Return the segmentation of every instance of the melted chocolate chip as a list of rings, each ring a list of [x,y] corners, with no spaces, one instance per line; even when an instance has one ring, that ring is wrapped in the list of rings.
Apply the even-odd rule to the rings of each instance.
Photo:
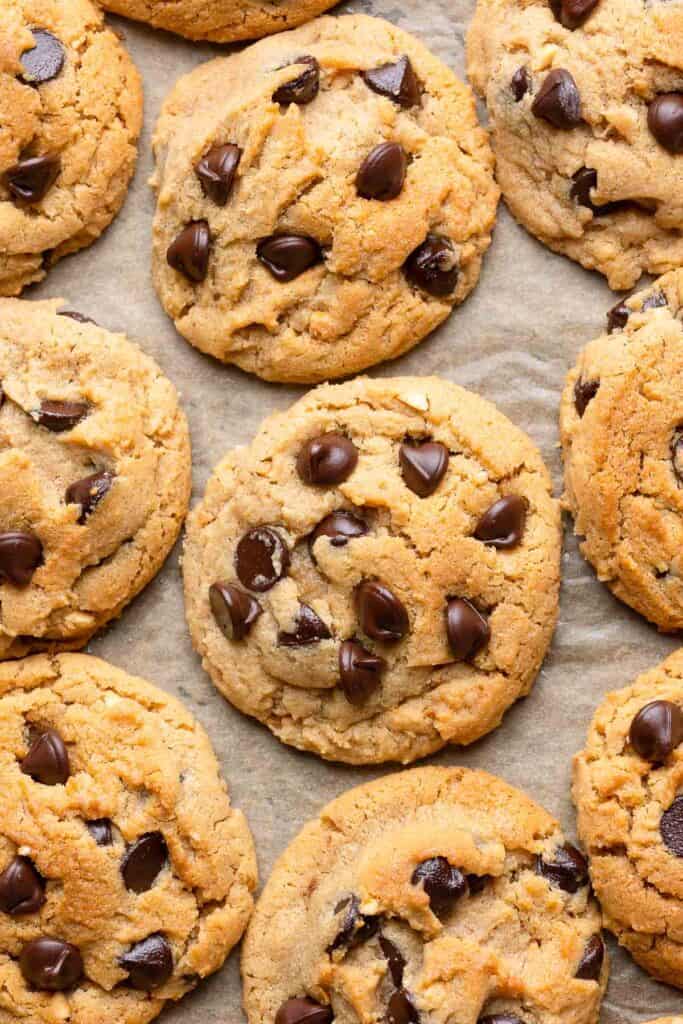
[[[237,575],[244,586],[253,591],[264,592],[270,589],[282,578],[286,575],[290,565],[290,555],[288,547],[278,532],[271,527],[262,526],[251,529],[245,533],[238,543],[235,554],[235,564]]]
[[[92,820],[86,823],[88,830],[98,846],[106,847],[113,844],[112,822],[106,818]]]
[[[619,302],[607,312],[607,330],[610,334],[617,330],[625,327],[631,312],[628,306],[623,302]]]
[[[673,154],[683,154],[683,92],[670,92],[658,96],[650,105],[648,109],[648,126],[655,139],[668,151]]]
[[[545,120],[557,129],[568,130],[581,123],[581,104],[580,95],[573,76],[567,70],[558,68],[550,71],[546,76],[532,104],[532,112],[537,118]]]
[[[409,58],[404,55],[393,63],[387,63],[361,73],[363,79],[370,89],[377,93],[390,99],[401,107],[408,108],[421,103],[420,86]]]
[[[395,198],[401,193],[405,180],[407,165],[407,157],[404,149],[399,143],[385,142],[374,147],[366,157],[360,167],[356,177],[356,191],[363,199],[386,201]]]
[[[424,242],[411,253],[404,265],[404,272],[408,282],[435,297],[444,297],[454,292],[459,276],[459,267],[458,256],[454,246],[450,239],[441,235],[429,234]]]
[[[678,857],[683,857],[683,796],[677,796],[670,806],[662,815],[660,821],[660,833],[664,843],[670,851]]]
[[[51,33],[43,29],[32,29],[34,46],[23,53],[21,57],[22,73],[21,78],[27,84],[38,86],[57,77],[63,69],[65,58],[64,48],[59,40]]]
[[[212,612],[218,626],[227,639],[236,642],[244,639],[263,610],[257,600],[236,586],[226,583],[213,583],[209,589],[209,599]]]
[[[303,603],[299,605],[294,632],[279,632],[278,637],[278,643],[282,646],[304,646],[316,643],[326,639],[330,639],[332,634],[327,626],[311,607]]]
[[[672,439],[671,448],[672,468],[679,482],[683,484],[683,430],[680,426]]]
[[[241,148],[233,144],[213,146],[206,155],[200,159],[195,168],[195,172],[201,184],[204,194],[220,207],[225,206],[231,193],[234,184],[235,174],[242,155]]]
[[[320,80],[320,68],[317,60],[311,56],[301,56],[291,63],[298,65],[305,65],[305,69],[294,79],[280,86],[273,94],[273,101],[282,105],[293,103],[299,105],[305,105],[313,101],[319,92]]]
[[[327,537],[332,547],[345,547],[349,540],[363,536],[368,533],[368,526],[364,521],[349,512],[341,510],[332,513],[321,520],[309,536],[309,549],[313,558],[313,551],[316,541],[321,537]]]
[[[580,377],[576,382],[574,388],[574,404],[579,417],[583,416],[588,405],[596,395],[600,386],[600,382],[596,380],[584,380]]]
[[[35,571],[42,562],[43,549],[40,540],[33,534],[21,531],[13,531],[0,534],[0,581],[5,580],[17,586],[25,586],[29,584]]]
[[[36,781],[45,785],[54,785],[65,784],[70,776],[70,766],[68,753],[65,745],[59,734],[53,730],[47,730],[36,737],[21,764],[21,770]]]
[[[144,834],[127,848],[121,863],[121,872],[126,888],[135,893],[140,894],[150,889],[168,861],[168,849],[163,835],[159,832],[151,832]]]
[[[316,264],[322,262],[322,252],[317,242],[309,236],[276,234],[268,237],[258,243],[256,251],[258,259],[279,282],[287,282],[296,278]]]
[[[409,629],[409,617],[404,605],[386,585],[378,581],[362,581],[356,589],[355,596],[356,608],[361,627],[366,634],[375,640],[387,642],[396,642],[406,635]]]
[[[347,437],[335,432],[329,432],[310,440],[304,445],[297,456],[296,465],[299,476],[303,482],[309,485],[334,486],[346,481],[356,467],[358,459],[358,449]]]
[[[474,531],[474,537],[488,545],[501,549],[510,549],[516,547],[521,541],[525,525],[527,510],[527,503],[524,498],[516,494],[509,494],[499,499],[482,515]]]
[[[447,913],[458,899],[467,894],[468,888],[464,875],[456,868],[451,865],[445,857],[439,856],[424,861],[415,869],[411,878],[412,884],[417,885],[421,883],[429,898],[430,906],[435,915],[442,915]]]
[[[485,875],[481,876],[474,874],[468,874],[466,878],[468,885],[470,895],[476,895],[482,892],[491,879],[491,876]]]
[[[510,86],[515,102],[520,102],[531,89],[531,76],[526,66],[522,66],[516,70],[511,79]]]
[[[572,185],[570,189],[570,196],[580,205],[590,209],[595,216],[603,216],[623,208],[625,204],[623,201],[613,201],[603,204],[596,204],[592,201],[591,193],[598,185],[598,178],[597,171],[592,168],[582,167],[572,176]]]
[[[167,250],[167,262],[172,268],[181,273],[191,282],[200,283],[206,279],[208,268],[211,245],[211,238],[209,226],[207,220],[197,220],[189,223],[179,232]]]
[[[352,640],[345,640],[341,645],[339,651],[339,664],[340,684],[345,697],[352,705],[362,705],[377,690],[381,683],[381,675],[387,665],[384,659],[369,652],[359,642]]]
[[[38,411],[34,415],[37,422],[50,431],[59,433],[71,430],[88,415],[90,408],[86,402],[53,400],[43,400]]]
[[[598,981],[601,974],[605,953],[605,949],[603,941],[600,935],[597,934],[590,937],[586,945],[578,967],[576,972],[575,977],[583,980]]]
[[[332,1024],[333,1018],[333,1013],[330,1007],[321,1005],[308,997],[302,998],[292,998],[285,1001],[279,1008],[275,1017],[275,1024]]]
[[[448,468],[449,452],[445,445],[437,442],[424,442],[419,444],[407,443],[402,444],[399,450],[399,461],[403,478],[407,487],[421,498],[425,498],[431,495],[437,488]]]
[[[548,860],[541,857],[537,857],[536,868],[537,872],[547,879],[551,885],[558,887],[567,893],[574,893],[581,887],[588,884],[588,865],[586,859],[580,851],[571,844],[567,843],[556,849],[553,860]]]
[[[345,911],[340,929],[327,951],[332,952],[339,949],[350,950],[366,941],[376,934],[379,926],[379,919],[374,916],[363,916],[360,912],[360,904],[356,895],[343,899],[335,908],[335,914]]]
[[[490,629],[487,619],[467,599],[459,598],[452,598],[447,601],[446,618],[446,628],[449,645],[456,661],[462,661],[471,660],[488,642],[490,638]]]
[[[0,909],[3,913],[14,916],[36,913],[45,902],[45,882],[31,861],[25,856],[16,856],[7,866],[0,876]]]
[[[60,939],[44,936],[27,943],[22,949],[19,960],[21,971],[26,981],[39,991],[64,991],[76,985],[83,973],[83,963],[81,955],[77,947]]]
[[[387,1024],[420,1024],[420,1020],[418,1012],[410,995],[403,989],[398,989],[394,991],[389,999],[387,1009]]]
[[[667,307],[667,299],[665,295],[661,290],[658,290],[653,292],[643,301],[641,309],[643,312],[651,309]]]
[[[380,933],[378,941],[382,952],[387,961],[392,980],[396,988],[401,988],[403,982],[403,978],[406,962],[402,954],[396,945],[384,935]]]
[[[46,154],[21,160],[3,173],[2,180],[4,184],[17,204],[21,206],[32,206],[42,201],[56,180],[61,170],[61,161],[58,155],[52,154]]]
[[[65,495],[66,504],[80,504],[81,510],[78,520],[79,524],[83,524],[108,493],[111,487],[114,477],[109,471],[100,471],[71,484],[67,489]]]
[[[683,740],[683,714],[677,705],[665,700],[658,700],[646,704],[635,716],[631,724],[629,735],[630,743],[639,756],[653,763],[662,763]]]
[[[172,951],[165,937],[160,934],[154,934],[133,945],[129,951],[121,957],[119,962],[121,967],[128,972],[130,985],[137,990],[150,991],[160,988],[171,976],[174,968]]]
[[[600,0],[551,0],[551,8],[556,19],[566,28],[570,30],[574,30],[582,25],[597,6]]]

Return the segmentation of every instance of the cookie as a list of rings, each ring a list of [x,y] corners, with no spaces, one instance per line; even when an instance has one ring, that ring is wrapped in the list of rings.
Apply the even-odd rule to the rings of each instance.
[[[142,121],[142,91],[139,75],[117,36],[105,27],[101,11],[88,0],[3,0],[0,12],[0,250],[0,295],[18,295],[26,285],[43,279],[48,268],[64,256],[91,244],[108,226],[123,203],[136,162],[136,145]]]
[[[183,562],[187,615],[194,643],[217,688],[240,710],[261,720],[283,741],[327,758],[353,763],[410,762],[450,743],[469,744],[497,726],[508,706],[530,690],[551,639],[557,614],[560,544],[559,512],[543,461],[530,439],[483,398],[438,378],[361,379],[317,388],[287,411],[267,418],[252,444],[229,453],[214,472],[203,499],[189,517]]]
[[[613,289],[629,289],[643,273],[661,273],[683,265],[683,209],[677,199],[683,185],[683,12],[681,5],[634,0],[479,0],[468,38],[468,73],[475,88],[486,100],[493,132],[498,180],[509,208],[518,221],[549,248],[604,274]]]
[[[153,276],[161,301],[182,335],[200,350],[270,380],[311,383],[352,373],[407,351],[437,326],[474,287],[490,237],[498,198],[487,135],[478,125],[471,91],[417,40],[383,20],[358,15],[323,19],[201,66],[179,81],[165,104],[155,134],[157,209],[154,231]]]
[[[92,656],[67,654],[54,657],[40,655],[0,667],[0,1018],[5,1023],[144,1024],[157,1016],[166,1002],[179,999],[207,975],[218,969],[239,939],[250,916],[256,880],[256,862],[250,833],[242,813],[232,808],[207,735],[178,700]]]
[[[585,749],[574,758],[573,798],[578,810],[578,832],[589,855],[592,882],[603,909],[605,924],[643,968],[659,980],[683,988],[683,936],[680,925],[683,915],[683,763],[683,650],[679,650],[653,669],[640,675],[631,686],[608,695],[597,711],[589,729]]]
[[[122,335],[112,334],[76,313],[60,310],[61,301],[33,302],[3,298],[0,311],[0,660],[40,650],[74,649],[83,646],[97,629],[120,613],[126,604],[156,575],[176,540],[190,501],[190,448],[187,424],[175,390],[158,366]]]
[[[613,308],[608,315],[608,333],[590,343],[580,355],[576,366],[568,376],[562,399],[560,423],[565,469],[564,506],[573,514],[582,552],[613,593],[665,631],[683,628],[683,387],[683,271],[663,276],[653,286]]]
[[[465,1021],[486,1024],[590,1024],[596,1021],[609,970],[598,908],[591,896],[585,857],[566,841],[555,819],[521,792],[487,773],[459,768],[423,768],[392,775],[348,791],[325,807],[318,818],[308,823],[279,859],[257,905],[245,941],[242,958],[244,1007],[250,1024],[320,1024],[386,1021],[390,1024],[426,1024],[433,1021]]]

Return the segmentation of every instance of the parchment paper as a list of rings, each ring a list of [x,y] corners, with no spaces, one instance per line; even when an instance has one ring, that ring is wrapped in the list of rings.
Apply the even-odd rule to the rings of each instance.
[[[25,293],[26,298],[61,297],[108,328],[124,331],[156,359],[179,388],[192,430],[195,501],[215,464],[231,446],[249,442],[263,417],[292,403],[305,390],[265,383],[198,353],[177,334],[159,306],[151,283],[149,254],[154,203],[147,181],[152,169],[150,138],[161,103],[177,77],[222,50],[187,41],[114,17],[110,21],[123,36],[145,79],[146,113],[137,174],[123,212],[99,243],[54,267],[46,281]],[[603,329],[605,312],[616,300],[601,277],[549,252],[517,226],[501,204],[497,229],[477,290],[436,333],[403,358],[370,371],[377,375],[436,373],[483,394],[533,437],[551,468],[557,495],[561,489],[557,418],[560,389],[580,347]],[[499,729],[469,749],[449,748],[430,762],[483,768],[520,787],[559,818],[568,834],[574,835],[574,815],[569,793],[571,756],[582,747],[590,717],[606,692],[624,685],[678,646],[612,597],[582,560],[567,523],[560,619],[553,645],[531,696],[510,709]],[[234,802],[245,811],[255,836],[262,882],[291,838],[329,800],[350,787],[397,768],[365,770],[334,766],[280,744],[266,728],[239,714],[214,689],[192,649],[184,617],[177,549],[157,578],[113,626],[87,649],[183,699],[207,729],[222,765]],[[338,12],[362,11],[384,17],[416,35],[460,75],[464,74],[464,36],[475,0],[350,0]],[[634,1024],[683,1009],[683,994],[651,980],[609,939],[613,968],[602,1017],[604,1024]],[[237,950],[224,969],[161,1018],[169,1024],[242,1024]]]

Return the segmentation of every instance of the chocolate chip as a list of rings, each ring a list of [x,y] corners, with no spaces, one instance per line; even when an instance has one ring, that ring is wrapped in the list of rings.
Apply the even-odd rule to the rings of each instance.
[[[366,535],[368,531],[368,526],[364,521],[349,512],[340,510],[332,513],[321,520],[309,536],[309,549],[313,558],[313,551],[316,541],[321,537],[326,537],[333,547],[345,547],[349,540]]]
[[[61,169],[61,161],[58,155],[46,154],[21,160],[3,173],[2,180],[4,184],[17,204],[21,206],[32,206],[42,201],[58,177]]]
[[[661,145],[672,154],[678,154],[683,153],[683,92],[670,92],[658,96],[650,105],[648,109],[648,126],[652,134]]]
[[[374,147],[366,157],[360,167],[356,177],[356,188],[359,195],[367,199],[385,201],[395,198],[401,193],[405,179],[407,166],[407,157],[404,149],[399,143],[385,142]]]
[[[61,43],[52,33],[42,29],[32,29],[34,43],[33,47],[23,53],[21,57],[22,73],[21,78],[27,84],[37,86],[53,79],[59,75],[63,67],[65,59],[65,51]]]
[[[345,640],[341,645],[339,651],[339,663],[340,685],[347,700],[354,705],[362,705],[381,684],[381,675],[386,666],[385,660],[367,651],[359,642],[352,640]]]
[[[454,292],[459,276],[459,268],[458,257],[454,246],[449,238],[436,234],[429,234],[424,242],[411,253],[404,265],[404,272],[408,282],[435,297],[444,297]]]
[[[593,981],[598,981],[600,977],[604,959],[605,949],[603,941],[600,935],[597,934],[590,937],[586,945],[575,975],[579,979]]]
[[[408,993],[403,989],[398,989],[393,993],[389,999],[387,1009],[387,1024],[420,1024],[420,1019],[417,1009]]]
[[[121,866],[121,872],[125,886],[130,891],[140,894],[149,890],[168,861],[168,850],[166,842],[162,834],[157,831],[144,834],[128,847],[122,859]]]
[[[306,65],[305,70],[292,80],[280,86],[273,94],[273,101],[282,105],[293,103],[299,105],[305,105],[311,102],[318,95],[320,83],[320,68],[317,60],[311,56],[301,56],[291,63],[297,65]]]
[[[60,735],[55,730],[47,730],[36,737],[21,764],[21,770],[36,781],[46,785],[51,785],[65,784],[70,776],[70,764],[67,749]]]
[[[399,450],[399,461],[403,478],[407,487],[421,498],[425,498],[429,496],[435,491],[446,472],[448,466],[449,452],[445,445],[437,442],[425,442],[421,443],[403,443]]]
[[[45,902],[45,882],[31,861],[25,856],[16,856],[0,875],[0,910],[6,914],[14,916],[36,913]]]
[[[77,947],[60,939],[44,936],[31,941],[23,947],[19,960],[21,971],[26,981],[38,990],[47,991],[64,991],[76,985],[83,973],[83,963],[81,955]]]
[[[580,95],[573,76],[567,70],[558,68],[550,71],[545,78],[532,104],[532,112],[538,118],[545,120],[557,129],[566,130],[573,128],[581,122],[581,104]]]
[[[109,471],[100,471],[84,478],[70,485],[66,490],[65,499],[66,503],[80,505],[81,510],[78,520],[79,524],[83,524],[110,490],[114,477]]]
[[[319,616],[307,605],[302,603],[299,607],[295,623],[295,628],[293,632],[278,632],[278,643],[282,646],[304,646],[316,643],[326,639],[330,639],[332,634],[327,626]]]
[[[6,580],[18,586],[25,586],[29,584],[35,571],[42,562],[43,549],[40,540],[33,534],[21,531],[13,531],[0,534],[0,580]]]
[[[130,950],[120,958],[119,962],[121,967],[128,972],[129,982],[133,988],[143,991],[152,991],[162,986],[171,976],[174,968],[172,951],[165,937],[160,934],[153,934],[132,946]]]
[[[510,549],[516,547],[521,541],[524,532],[527,510],[527,503],[524,498],[516,494],[509,494],[494,502],[482,516],[477,524],[474,533],[475,538],[490,546],[500,549]]]
[[[471,660],[488,642],[490,638],[490,629],[487,619],[475,608],[471,602],[463,598],[452,598],[447,601],[446,618],[446,628],[449,645],[456,661],[462,661]]]
[[[669,807],[662,815],[660,821],[660,833],[664,843],[670,851],[678,857],[683,857],[683,796],[677,796]]]
[[[474,874],[468,874],[466,878],[468,885],[470,895],[475,895],[481,893],[491,879],[491,876],[485,875],[481,876]]]
[[[212,147],[206,155],[196,164],[195,171],[203,189],[204,194],[219,206],[225,206],[232,190],[236,171],[242,155],[242,149],[236,145],[229,143]]]
[[[656,700],[645,705],[634,717],[630,727],[629,740],[635,751],[644,759],[654,763],[662,763],[683,740],[683,714],[677,705],[665,700]]]
[[[264,592],[270,589],[287,573],[290,563],[290,554],[286,544],[278,532],[270,526],[255,527],[246,532],[237,544],[235,556],[235,564],[237,575],[244,586],[253,591]]]
[[[379,926],[379,919],[375,916],[363,916],[360,912],[360,904],[357,896],[353,895],[342,900],[335,908],[335,914],[345,911],[340,929],[327,951],[332,952],[341,948],[347,951],[366,941],[376,934]]]
[[[644,301],[641,308],[643,312],[651,309],[667,307],[667,299],[665,295],[661,290],[657,290],[649,295]]]
[[[516,70],[511,79],[510,85],[513,96],[516,102],[520,102],[531,89],[531,76],[526,66],[522,66]]]
[[[90,820],[86,824],[88,830],[98,846],[111,846],[113,842],[112,822],[106,818]]]
[[[334,486],[346,481],[356,467],[358,459],[358,449],[347,437],[335,432],[328,432],[312,439],[304,444],[297,457],[296,466],[301,480],[308,485]]]
[[[516,1015],[510,1013],[504,1012],[484,1016],[479,1018],[477,1024],[524,1024],[524,1021]]]
[[[607,312],[607,330],[610,334],[619,329],[623,329],[626,325],[631,311],[627,305],[623,302],[619,302]]]
[[[409,621],[408,614],[403,604],[386,585],[378,581],[362,581],[356,589],[355,596],[356,608],[361,627],[366,634],[375,640],[387,642],[396,642],[406,635],[409,629]]]
[[[672,466],[679,483],[683,482],[683,428],[679,427],[672,440],[671,449]]]
[[[411,879],[412,885],[422,885],[429,898],[430,906],[435,915],[442,915],[451,910],[454,903],[467,893],[467,884],[463,874],[456,868],[451,865],[445,857],[438,856],[426,860],[417,866],[412,875]]]
[[[213,583],[209,589],[209,599],[212,612],[217,624],[227,639],[233,641],[240,641],[249,633],[254,623],[262,613],[262,609],[258,601],[248,594],[232,584],[224,583]]]
[[[211,245],[211,237],[208,222],[204,220],[191,222],[182,229],[172,242],[167,251],[167,262],[174,269],[181,273],[191,282],[200,283],[206,279]]]
[[[574,388],[574,404],[579,417],[583,416],[588,405],[596,395],[600,386],[600,382],[596,380],[584,380],[580,377],[576,382]]]
[[[322,262],[322,252],[317,242],[309,236],[276,234],[268,237],[258,243],[256,251],[258,259],[279,282],[287,282],[296,278],[313,266]]]
[[[330,1007],[321,1005],[308,997],[302,998],[292,998],[285,1001],[277,1011],[274,1024],[330,1024],[333,1020],[333,1013]]]
[[[556,849],[553,860],[548,860],[538,856],[535,869],[553,885],[569,893],[574,893],[581,887],[588,884],[588,865],[585,857],[576,847],[568,843]]]
[[[76,311],[64,310],[59,312],[57,315],[68,318],[82,324],[91,324],[96,325],[96,321],[89,317]]]
[[[378,941],[382,952],[387,961],[389,969],[394,985],[399,989],[402,985],[405,966],[406,962],[402,954],[396,945],[384,935],[380,933]]]
[[[570,30],[574,30],[582,25],[593,11],[597,7],[599,0],[551,0],[551,8],[556,19],[566,28]]]
[[[86,402],[73,401],[45,400],[41,402],[40,409],[33,415],[37,422],[42,426],[54,432],[65,432],[71,430],[83,419],[88,415],[90,408]]]
[[[572,185],[570,189],[570,195],[578,204],[591,210],[595,216],[603,216],[623,208],[625,204],[621,201],[613,201],[603,204],[594,204],[591,198],[591,191],[597,187],[598,183],[597,171],[592,168],[582,167],[572,176]]]
[[[407,108],[420,104],[421,100],[420,86],[409,58],[403,54],[396,62],[383,64],[375,68],[362,72],[361,76],[370,89],[377,93],[390,99],[402,107]]]

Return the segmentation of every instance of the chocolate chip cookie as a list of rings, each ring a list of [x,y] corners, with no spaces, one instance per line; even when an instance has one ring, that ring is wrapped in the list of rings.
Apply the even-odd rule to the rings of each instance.
[[[604,913],[605,924],[641,966],[658,979],[683,988],[683,936],[679,927],[683,913],[683,761],[683,651],[676,652],[657,667],[639,676],[631,686],[608,695],[595,714],[584,749],[574,760],[573,797],[577,807],[579,834],[589,854],[591,878]]]
[[[177,538],[188,506],[190,487],[190,450],[187,424],[174,388],[156,364],[123,336],[112,334],[76,313],[61,309],[61,301],[35,302],[3,298],[0,311],[0,660],[37,651],[82,648],[96,630],[115,616],[157,573]]]
[[[560,422],[565,468],[564,504],[575,518],[574,531],[582,538],[580,549],[615,595],[666,631],[683,628],[683,341],[683,270],[663,276],[650,288],[615,306],[608,315],[606,334],[587,345],[568,377],[562,400]]]
[[[156,1017],[167,1001],[179,999],[204,977],[218,969],[240,937],[251,912],[257,872],[251,836],[242,813],[232,808],[207,736],[179,702],[149,684],[93,657],[69,654],[50,657],[42,655],[0,666],[0,1016],[4,1023],[144,1024]]]
[[[325,807],[318,818],[307,825],[279,859],[258,903],[246,937],[242,960],[245,1008],[250,1024],[352,1024],[379,1021],[398,1024],[463,1021],[485,1024],[595,1024],[609,972],[598,907],[590,893],[586,861],[580,851],[568,843],[552,817],[520,791],[490,775],[461,768],[423,768],[395,774],[349,791]]]
[[[154,233],[154,278],[161,301],[185,338],[203,351],[270,380],[312,382],[350,374],[408,350],[445,319],[475,286],[493,225],[498,196],[486,133],[478,126],[471,91],[414,38],[382,20],[359,15],[321,20],[201,66],[179,82],[166,102],[155,134],[157,209]]]
[[[116,34],[105,28],[101,11],[88,0],[4,0],[0,8],[0,252],[0,295],[18,295],[26,285],[43,279],[48,268],[64,256],[91,244],[113,220],[123,202],[136,161],[136,145],[142,118],[142,90],[138,73]]]
[[[190,515],[183,562],[187,613],[193,640],[217,688],[241,710],[260,719],[283,741],[332,759],[354,763],[415,760],[450,743],[469,744],[497,726],[508,706],[530,690],[552,636],[557,611],[560,543],[559,511],[543,461],[530,439],[481,397],[437,378],[364,379],[317,388],[287,411],[268,418],[251,445],[231,451],[214,472],[202,501]]]
[[[479,0],[468,40],[468,71],[476,90],[486,98],[493,131],[498,180],[511,213],[533,234],[552,249],[604,274],[613,289],[629,289],[644,272],[658,274],[683,265],[683,208],[679,201],[683,180],[683,12],[680,4],[619,0]]]

